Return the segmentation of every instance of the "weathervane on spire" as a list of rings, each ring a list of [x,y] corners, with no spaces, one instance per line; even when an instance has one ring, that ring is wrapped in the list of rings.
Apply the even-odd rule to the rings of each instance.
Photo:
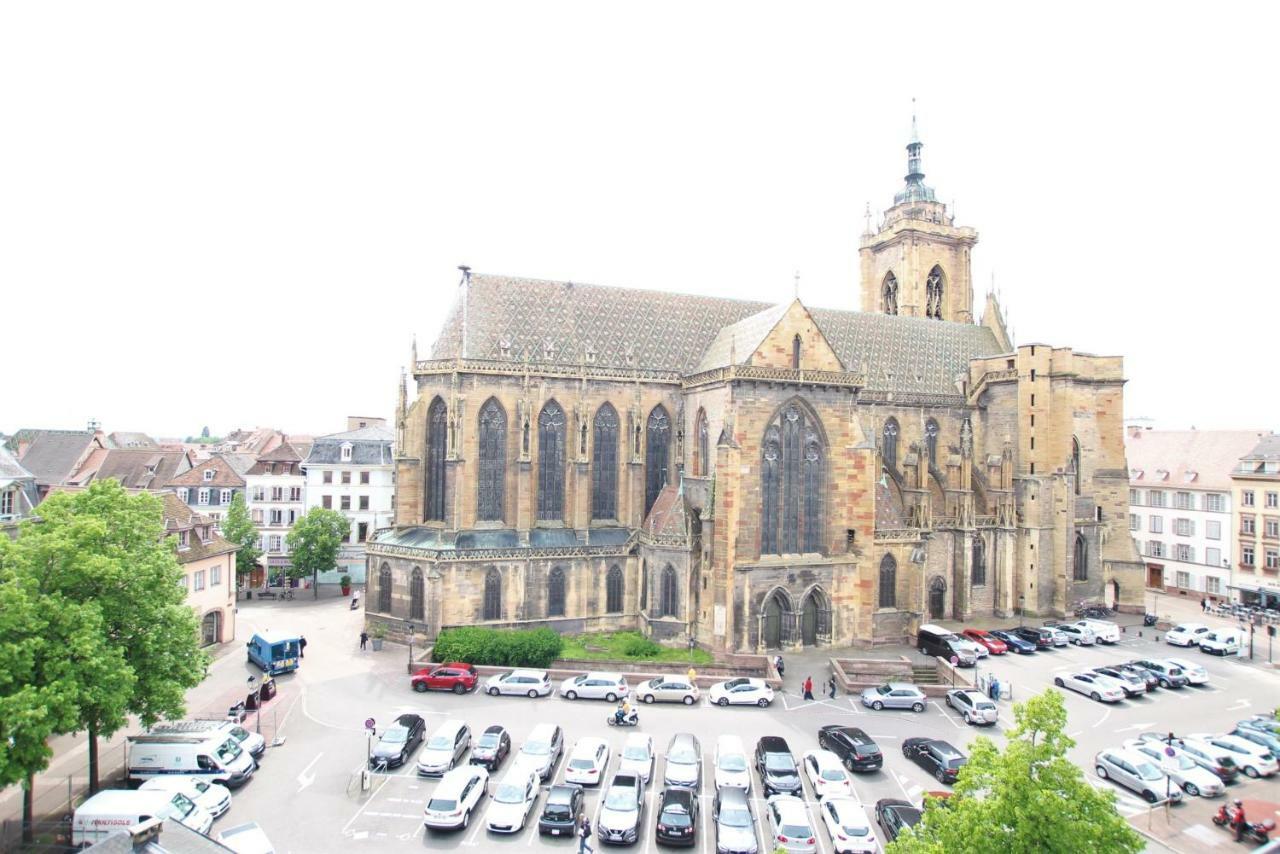
[[[798,299],[800,276],[800,271],[797,269],[794,273],[794,293],[795,299],[799,300]]]

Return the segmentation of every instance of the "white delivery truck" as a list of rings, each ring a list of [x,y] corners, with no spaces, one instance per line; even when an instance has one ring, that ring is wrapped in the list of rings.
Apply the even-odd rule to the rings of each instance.
[[[151,818],[171,818],[202,834],[207,834],[212,825],[212,817],[182,793],[169,791],[109,790],[100,792],[87,800],[73,814],[71,846],[86,847],[96,843],[119,831],[128,829]]]
[[[158,723],[149,731],[154,734],[207,734],[210,738],[214,734],[221,733],[233,738],[256,759],[260,759],[265,752],[266,744],[263,736],[248,730],[233,721],[221,720],[189,720]]]
[[[195,733],[191,734],[146,734],[128,737],[128,777],[131,781],[144,782],[157,776],[173,774],[195,776],[233,788],[247,782],[257,768],[256,763],[234,738],[218,733],[212,735]]]

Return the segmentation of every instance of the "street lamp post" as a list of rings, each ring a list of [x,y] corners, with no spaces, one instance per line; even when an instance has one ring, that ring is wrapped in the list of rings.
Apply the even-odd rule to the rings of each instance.
[[[1020,618],[1019,627],[1022,628],[1024,624],[1025,610],[1025,594],[1019,594],[1019,614]]]
[[[414,623],[410,622],[407,624],[408,638],[408,663],[409,671],[412,672],[413,666],[413,645],[415,628]]]

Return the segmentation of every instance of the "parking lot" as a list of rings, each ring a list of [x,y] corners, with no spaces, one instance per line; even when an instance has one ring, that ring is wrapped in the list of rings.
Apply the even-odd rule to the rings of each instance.
[[[536,822],[547,788],[532,808],[527,829],[510,836],[485,830],[486,798],[464,832],[423,831],[422,812],[438,780],[418,778],[413,764],[374,776],[368,792],[359,785],[368,745],[362,722],[373,717],[379,732],[399,714],[413,712],[424,716],[428,734],[447,719],[460,718],[477,733],[495,722],[509,728],[516,751],[535,723],[556,722],[564,729],[566,756],[577,738],[603,737],[611,746],[610,778],[628,729],[616,730],[604,723],[613,706],[601,701],[412,692],[406,674],[406,649],[389,645],[381,653],[361,652],[352,640],[359,631],[357,616],[317,608],[293,613],[310,642],[304,668],[289,679],[293,706],[279,712],[285,744],[269,751],[252,783],[237,792],[231,812],[218,825],[258,820],[281,851],[307,852],[349,850],[366,845],[375,850],[557,847],[567,850],[574,842],[537,835]],[[791,656],[786,687],[770,708],[708,706],[705,697],[697,706],[642,706],[640,730],[652,736],[659,759],[646,795],[640,840],[631,850],[655,851],[653,833],[666,744],[676,732],[691,732],[701,740],[704,758],[697,851],[713,851],[711,764],[716,737],[724,732],[740,735],[749,752],[762,735],[784,736],[797,760],[816,746],[819,726],[834,724],[861,727],[878,742],[886,757],[882,771],[854,775],[855,791],[871,818],[876,800],[899,797],[919,804],[925,792],[947,788],[901,754],[902,739],[918,736],[947,740],[967,754],[969,741],[981,734],[997,739],[1012,723],[1012,704],[1002,701],[999,723],[987,728],[969,727],[938,699],[923,713],[866,710],[853,695],[803,702],[797,689],[806,674],[823,681],[827,674],[822,655]],[[1093,785],[1116,791],[1120,812],[1147,821],[1148,805],[1138,797],[1097,778],[1092,769],[1095,752],[1147,731],[1184,733],[1230,730],[1238,719],[1272,708],[1280,697],[1280,673],[1155,643],[1130,633],[1118,645],[1061,649],[1028,655],[984,658],[977,671],[1011,685],[1014,701],[1045,689],[1057,674],[1136,658],[1174,656],[1192,659],[1210,671],[1210,683],[1105,705],[1073,692],[1065,692],[1073,756]],[[1174,810],[1188,819],[1200,818],[1163,847],[1152,841],[1151,851],[1232,846],[1229,836],[1208,821],[1222,799],[1189,799]],[[1228,789],[1228,796],[1280,801],[1280,781],[1241,779]],[[820,852],[832,852],[808,780],[802,780]],[[288,604],[264,603],[240,612],[254,622],[277,619]],[[762,852],[767,830],[758,775],[752,791]],[[601,792],[587,791],[586,813],[594,818]],[[510,757],[490,780],[490,793],[511,763]],[[304,624],[317,617],[327,624],[324,631],[308,629]],[[561,757],[549,782],[561,781],[565,757]]]

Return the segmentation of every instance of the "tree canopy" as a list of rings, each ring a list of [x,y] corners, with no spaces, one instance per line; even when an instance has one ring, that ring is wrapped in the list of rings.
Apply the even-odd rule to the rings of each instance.
[[[243,492],[236,492],[221,523],[221,532],[224,538],[238,547],[235,559],[237,577],[247,576],[253,571],[262,553],[258,546],[259,532],[250,517]]]
[[[1141,838],[1116,811],[1113,791],[1095,789],[1084,779],[1082,770],[1065,756],[1075,742],[1065,735],[1066,710],[1061,693],[1051,689],[1014,706],[1015,727],[1007,732],[1008,742],[1002,751],[987,737],[979,737],[972,745],[968,763],[961,770],[952,798],[945,802],[929,800],[922,823],[904,833],[886,849],[889,854],[958,854],[999,851],[1003,854],[1053,854],[1084,851],[1138,852],[1145,846]]]
[[[336,568],[337,555],[341,545],[350,532],[351,522],[338,511],[317,507],[309,511],[297,521],[286,537],[292,566],[287,572],[292,579],[311,575],[314,582],[320,572],[326,572]]]

